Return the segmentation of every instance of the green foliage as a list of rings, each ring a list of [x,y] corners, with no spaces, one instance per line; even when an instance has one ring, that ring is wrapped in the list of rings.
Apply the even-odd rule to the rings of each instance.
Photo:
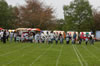
[[[65,6],[67,5],[65,5],[63,9],[64,10],[65,24],[64,29],[67,30],[72,30],[80,32],[81,31],[88,31],[92,30],[93,24],[93,17],[92,13],[91,6],[88,1],[89,0],[75,0],[71,2],[70,5]]]
[[[12,13],[12,7],[8,5],[6,1],[4,0],[0,0],[0,27],[8,29],[12,27],[11,25],[12,23],[11,24],[12,21],[10,20],[14,19],[12,17],[13,14]]]
[[[58,19],[57,21],[58,27],[55,29],[59,30],[63,30],[64,22],[65,24],[64,19]]]

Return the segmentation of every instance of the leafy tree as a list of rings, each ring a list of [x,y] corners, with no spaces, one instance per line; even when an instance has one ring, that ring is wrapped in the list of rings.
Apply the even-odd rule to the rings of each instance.
[[[98,30],[100,30],[100,11],[98,11],[94,9],[93,11],[94,23],[94,32]]]
[[[64,23],[64,19],[58,19],[57,22],[58,25],[57,29],[59,30],[63,30]]]
[[[6,1],[4,0],[0,0],[0,27],[8,29],[12,27],[11,25],[12,23],[11,24],[12,20],[11,22],[12,18],[12,7],[8,5]]]
[[[93,29],[93,17],[92,13],[91,6],[88,1],[89,0],[75,0],[71,2],[70,5],[65,5],[63,9],[64,10],[65,24],[64,29],[67,30],[71,30],[80,32],[81,31],[89,31]]]
[[[23,27],[36,28],[47,29],[48,28],[49,30],[49,26],[51,28],[50,26],[52,26],[50,25],[54,23],[51,22],[54,17],[52,14],[53,14],[53,10],[50,6],[46,6],[41,2],[38,0],[26,0],[26,5],[18,6],[20,7],[15,8],[15,11],[16,15],[15,13],[17,20],[16,18],[16,23],[18,27]]]

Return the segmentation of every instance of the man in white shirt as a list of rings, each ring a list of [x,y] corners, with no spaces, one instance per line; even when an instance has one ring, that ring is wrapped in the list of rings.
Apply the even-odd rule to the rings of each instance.
[[[52,31],[50,34],[51,39],[51,43],[53,43],[54,37],[54,33]]]

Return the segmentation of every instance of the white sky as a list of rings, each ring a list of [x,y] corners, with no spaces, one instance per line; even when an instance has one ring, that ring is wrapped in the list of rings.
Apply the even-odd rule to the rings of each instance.
[[[49,5],[53,7],[55,11],[55,16],[58,18],[64,18],[63,11],[63,5],[68,5],[70,2],[71,1],[73,0],[40,0],[42,1],[47,5]],[[8,3],[9,4],[14,6],[17,5],[21,5],[25,4],[25,0],[6,0]],[[94,7],[93,8],[99,9],[100,11],[100,0],[89,0],[90,4]]]

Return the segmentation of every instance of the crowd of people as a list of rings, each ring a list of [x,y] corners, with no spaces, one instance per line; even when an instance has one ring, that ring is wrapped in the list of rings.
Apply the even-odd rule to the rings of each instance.
[[[5,45],[6,41],[13,42],[11,41],[18,42],[26,42],[37,43],[41,43],[54,44],[52,43],[60,44],[58,43],[63,44],[66,40],[66,44],[71,44],[69,43],[76,44],[81,44],[83,42],[87,43],[86,44],[86,45],[90,43],[90,44],[94,44],[94,40],[95,41],[92,35],[86,35],[86,38],[85,39],[81,38],[81,35],[77,35],[75,31],[73,35],[74,36],[70,35],[72,34],[66,33],[66,37],[62,36],[64,35],[60,33],[61,34],[57,33],[54,33],[52,30],[49,34],[48,31],[45,35],[44,32],[36,32],[22,33],[21,34],[18,32],[10,32],[7,30],[2,31],[1,29],[0,33],[0,37],[1,43],[2,41]]]

